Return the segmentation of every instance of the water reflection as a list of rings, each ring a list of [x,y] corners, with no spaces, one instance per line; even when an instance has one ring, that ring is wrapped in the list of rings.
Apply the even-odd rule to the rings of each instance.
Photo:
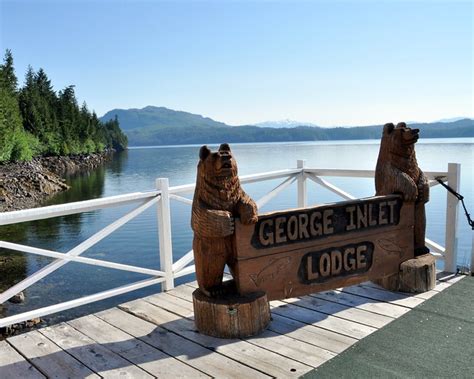
[[[126,150],[119,153],[114,154],[114,155],[111,162],[109,162],[108,167],[108,168],[112,174],[119,174],[123,171],[123,167],[126,163],[128,159],[128,150]]]
[[[27,274],[27,258],[25,254],[19,253],[4,249],[0,249],[0,293],[4,291],[13,285],[25,278]],[[24,225],[20,226],[14,225],[8,225],[0,228],[0,240],[21,241],[26,239],[28,228]],[[4,315],[7,307],[3,305],[0,305],[0,316]]]
[[[57,242],[63,235],[78,235],[81,231],[84,214],[75,214],[67,216],[3,226],[0,229],[0,240],[35,246],[40,246],[50,249],[57,247]],[[106,166],[91,171],[67,177],[66,181],[71,188],[67,191],[58,194],[46,200],[42,205],[45,206],[102,197],[104,189]],[[39,256],[30,256],[26,254],[0,248],[0,293],[27,277],[29,273],[47,265],[52,259]],[[7,303],[0,307],[0,313],[8,312],[12,307],[20,307]],[[29,302],[27,297],[25,305]]]
[[[0,249],[0,293],[26,276],[26,258],[23,254],[17,253],[4,249]],[[4,240],[21,241],[26,239],[27,228],[25,226],[21,227],[18,227],[14,225],[8,225],[1,228],[0,233],[0,239]]]

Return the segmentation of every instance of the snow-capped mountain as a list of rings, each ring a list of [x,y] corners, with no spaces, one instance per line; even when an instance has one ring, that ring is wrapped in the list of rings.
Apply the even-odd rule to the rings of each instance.
[[[252,124],[259,127],[281,128],[292,128],[300,126],[310,126],[314,127],[318,125],[308,122],[304,122],[287,119],[283,119],[285,120],[273,121],[269,121]]]

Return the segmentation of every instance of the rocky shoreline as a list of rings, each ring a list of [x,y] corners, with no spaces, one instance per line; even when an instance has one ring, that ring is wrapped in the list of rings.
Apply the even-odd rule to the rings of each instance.
[[[113,151],[108,150],[102,153],[85,154],[63,157],[39,157],[27,162],[20,162],[0,164],[0,212],[12,211],[40,206],[47,198],[56,193],[67,190],[69,188],[64,177],[82,172],[93,170],[112,158]],[[0,292],[8,288],[25,275],[21,271],[25,264],[23,254],[6,253],[0,256]],[[42,322],[39,318],[16,324],[0,329],[0,340],[31,328]],[[9,301],[11,302],[22,303],[25,295],[21,293]],[[2,313],[2,305],[0,305],[0,316]]]
[[[64,176],[72,175],[80,172],[92,170],[101,165],[112,157],[113,151],[109,150],[101,153],[82,154],[73,156],[51,157],[38,157],[28,162],[20,162],[0,164],[0,212],[10,211],[35,207],[41,205],[42,202],[50,196],[58,192],[64,191],[69,188],[65,181]]]

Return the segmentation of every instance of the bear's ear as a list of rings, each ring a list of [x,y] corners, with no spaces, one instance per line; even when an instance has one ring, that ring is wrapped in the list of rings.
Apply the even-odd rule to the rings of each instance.
[[[229,152],[231,151],[230,147],[228,143],[224,143],[220,145],[219,150],[220,151],[225,151]]]
[[[407,126],[405,122],[401,122],[399,123],[398,123],[396,127],[399,128],[407,128]]]
[[[211,150],[205,145],[204,145],[200,148],[199,155],[200,159],[203,160],[204,160],[211,154]]]
[[[388,123],[384,125],[384,129],[383,130],[384,134],[389,134],[393,131],[395,127],[393,123]]]

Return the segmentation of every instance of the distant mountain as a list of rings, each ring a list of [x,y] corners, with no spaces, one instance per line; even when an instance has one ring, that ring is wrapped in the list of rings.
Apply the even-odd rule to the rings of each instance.
[[[465,119],[469,119],[473,120],[471,118],[463,117],[455,117],[451,118],[446,118],[435,121],[433,122],[441,122],[446,123],[453,122]]]
[[[100,120],[106,120],[117,116],[122,129],[127,134],[130,146],[219,143],[226,142],[232,143],[245,142],[277,142],[334,140],[380,139],[382,131],[382,125],[351,127],[342,127],[324,128],[316,126],[296,126],[275,128],[246,125],[235,127],[198,115],[180,111],[176,111],[161,107],[154,107],[150,106],[142,109],[117,109],[106,113]],[[453,122],[417,123],[410,123],[409,126],[420,129],[421,138],[474,137],[474,119],[463,119]]]
[[[287,119],[283,119],[285,120],[273,121],[269,121],[257,123],[252,125],[259,127],[280,128],[292,128],[300,126],[310,126],[315,127],[318,125],[311,123],[307,122],[303,122]]]
[[[190,126],[195,127],[224,127],[228,125],[203,116],[186,112],[173,110],[163,107],[148,106],[141,109],[112,109],[99,119],[105,122],[117,116],[119,120],[121,129],[125,131],[139,128],[154,127],[174,127],[181,128]]]

